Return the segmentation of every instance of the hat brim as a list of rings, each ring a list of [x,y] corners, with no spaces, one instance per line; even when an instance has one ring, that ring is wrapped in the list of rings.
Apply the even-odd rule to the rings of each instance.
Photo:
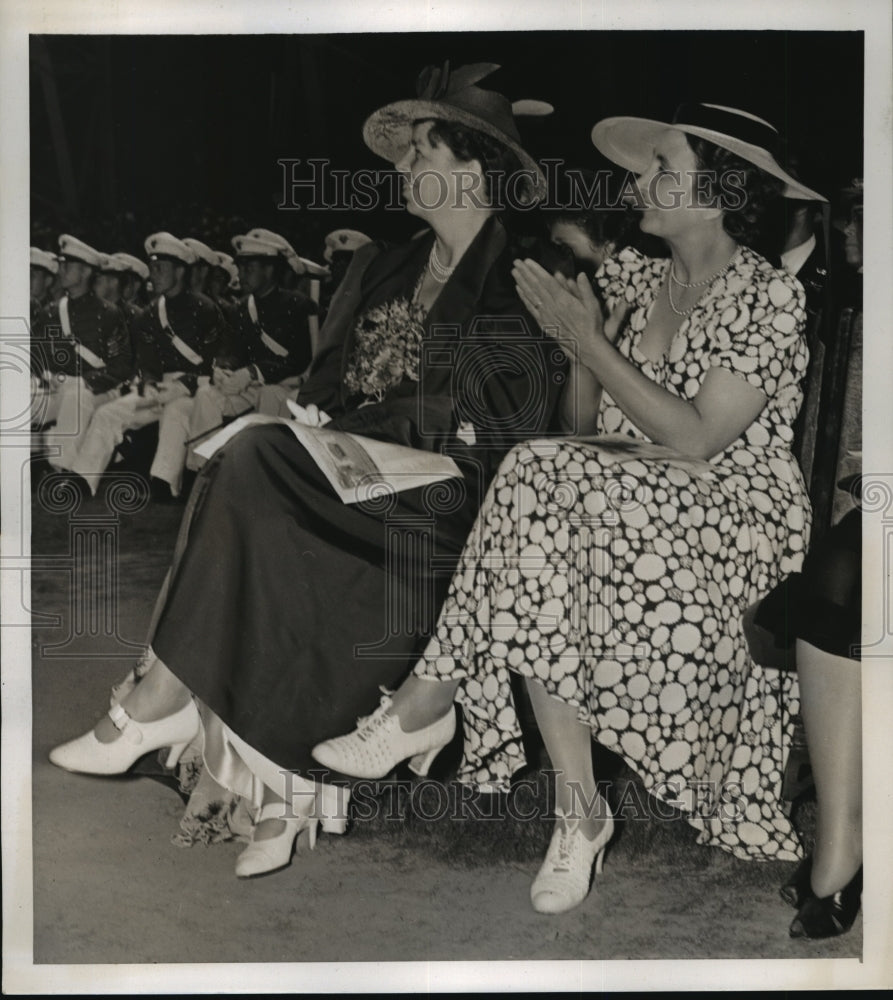
[[[74,253],[66,252],[60,252],[58,256],[60,263],[67,261],[79,263],[98,270],[100,267],[100,262],[88,260]]]
[[[658,138],[669,129],[709,141],[751,163],[785,183],[783,194],[786,198],[827,202],[825,197],[802,184],[785,171],[768,151],[760,147],[710,129],[682,124],[676,124],[634,117],[621,116],[604,119],[594,126],[591,133],[593,145],[611,161],[637,174],[643,173],[650,165]]]
[[[363,127],[363,137],[366,144],[373,152],[392,163],[396,163],[403,158],[410,146],[412,135],[413,122],[422,119],[434,119],[454,122],[483,133],[509,149],[518,159],[525,174],[525,192],[530,204],[540,201],[546,196],[547,190],[546,180],[538,164],[517,142],[484,119],[462,109],[445,103],[416,100],[408,100],[389,104],[370,115]]]
[[[180,265],[188,267],[192,266],[194,261],[190,262],[180,257],[178,257],[172,254],[156,252],[149,253],[149,261],[168,261]]]

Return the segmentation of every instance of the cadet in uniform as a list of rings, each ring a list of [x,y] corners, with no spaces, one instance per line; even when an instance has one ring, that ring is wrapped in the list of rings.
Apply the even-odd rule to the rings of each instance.
[[[216,256],[216,263],[210,270],[207,282],[206,293],[215,303],[221,311],[228,326],[234,328],[236,324],[236,313],[238,305],[239,279],[238,270],[231,255],[217,251]]]
[[[185,237],[181,241],[194,252],[196,259],[190,269],[189,284],[189,291],[200,294],[207,294],[208,279],[212,269],[217,263],[217,253],[200,240],[190,237]]]
[[[236,415],[258,407],[263,389],[270,394],[270,406],[260,407],[265,412],[278,412],[280,401],[296,388],[312,357],[309,321],[317,312],[316,302],[298,291],[280,288],[284,268],[290,267],[298,274],[305,273],[306,265],[284,238],[266,230],[253,230],[248,234],[233,238],[241,288],[247,295],[237,306],[234,334],[218,353],[215,362],[213,384],[198,391],[190,428],[190,437],[197,445],[203,435],[220,425],[224,417]],[[190,451],[187,461],[188,468],[198,468],[202,462]]]
[[[87,481],[94,494],[99,481],[125,431],[159,420],[159,444],[150,470],[156,495],[178,496],[181,488],[190,413],[198,387],[210,383],[211,363],[225,328],[221,313],[208,297],[188,291],[189,269],[196,259],[192,249],[171,234],[164,232],[151,235],[145,242],[151,280],[158,295],[134,322],[133,331],[137,347],[137,368],[134,385],[139,388],[99,410],[73,469]]]
[[[59,270],[59,263],[55,254],[31,246],[30,251],[30,281],[31,315],[32,329],[35,327],[41,311],[48,303],[53,282]]]
[[[111,256],[127,265],[127,269],[121,276],[121,289],[122,299],[128,312],[142,311],[145,300],[143,293],[145,285],[149,278],[149,270],[145,262],[130,254],[122,252],[117,252]]]
[[[119,295],[116,303],[124,313],[128,323],[131,327],[136,318],[143,313],[143,308],[138,301],[144,282],[149,278],[149,270],[146,264],[130,254],[118,252],[110,255],[109,260],[117,272]]]
[[[136,348],[132,335],[132,325],[143,310],[131,300],[124,299],[124,287],[133,272],[133,268],[126,254],[104,254],[95,285],[95,291],[100,298],[114,306],[121,312],[131,337],[132,348],[135,356]],[[149,271],[144,264],[146,278]]]
[[[35,424],[55,422],[54,427],[44,432],[47,462],[58,469],[70,470],[96,410],[119,394],[119,388],[131,373],[133,361],[129,338],[121,313],[96,295],[92,287],[103,257],[101,253],[69,234],[59,237],[60,259],[59,270],[63,291],[61,299],[43,310],[38,326],[40,339],[46,352],[48,368],[44,374],[49,388],[36,396]]]
[[[43,383],[43,374],[48,366],[46,351],[39,344],[41,315],[50,298],[50,290],[60,267],[55,254],[31,246],[30,251],[30,318],[32,393],[42,400],[46,393],[46,387]],[[41,405],[37,405],[38,413]]]

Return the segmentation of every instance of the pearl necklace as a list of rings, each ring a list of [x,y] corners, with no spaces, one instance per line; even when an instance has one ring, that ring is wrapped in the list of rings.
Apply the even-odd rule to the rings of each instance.
[[[673,301],[672,286],[674,282],[683,289],[704,288],[710,285],[729,270],[739,253],[739,248],[736,249],[732,256],[725,265],[712,275],[702,281],[689,283],[681,281],[675,274],[675,261],[670,262],[669,279],[667,283],[667,291],[668,301],[671,309],[677,316],[684,317],[690,315],[702,298],[703,294],[686,310],[679,309]]]
[[[432,246],[428,261],[428,268],[429,272],[436,282],[440,284],[446,283],[453,273],[456,265],[449,267],[442,264],[437,254],[437,246],[436,239]]]

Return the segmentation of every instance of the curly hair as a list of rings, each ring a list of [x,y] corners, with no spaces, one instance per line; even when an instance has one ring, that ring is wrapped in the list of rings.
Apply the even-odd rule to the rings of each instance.
[[[613,244],[620,247],[629,245],[638,224],[637,220],[631,212],[623,209],[562,209],[548,215],[549,226],[562,222],[575,226],[582,231],[593,245],[598,246]]]
[[[695,155],[699,171],[703,171],[705,194],[712,204],[717,204],[723,209],[723,228],[736,242],[761,251],[770,235],[766,230],[774,224],[770,214],[777,208],[785,186],[784,182],[731,152],[699,137],[687,135],[686,138]]]
[[[510,149],[489,136],[474,129],[449,121],[438,119],[418,119],[413,125],[431,121],[432,125],[427,137],[432,146],[443,143],[459,161],[466,162],[476,160],[481,164],[484,181],[484,197],[490,206],[498,209],[505,206],[504,192],[508,178],[521,169],[520,161]]]

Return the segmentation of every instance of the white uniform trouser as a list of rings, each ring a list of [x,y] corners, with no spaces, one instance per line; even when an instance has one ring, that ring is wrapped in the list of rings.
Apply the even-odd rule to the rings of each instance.
[[[192,470],[197,470],[203,465],[205,460],[194,454],[194,447],[201,444],[209,432],[219,427],[225,418],[240,415],[246,411],[255,409],[261,392],[261,386],[248,386],[239,394],[225,394],[213,385],[207,385],[198,390],[194,399],[194,406],[191,412],[188,437],[190,441],[186,459],[186,467]]]
[[[179,495],[185,459],[190,414],[195,401],[189,397],[180,397],[163,406],[132,393],[104,405],[95,413],[91,425],[71,468],[85,479],[95,495],[102,474],[109,465],[115,449],[122,441],[125,432],[159,421],[159,442],[149,474],[169,483],[173,495]],[[169,384],[176,378],[175,374],[164,375],[162,384]]]
[[[186,460],[190,421],[196,398],[187,396],[173,400],[164,406],[160,417],[158,446],[149,474],[168,483],[173,496],[179,496]]]
[[[190,422],[189,435],[190,443],[185,466],[192,470],[199,470],[206,460],[194,454],[194,448],[202,443],[208,433],[221,426],[224,419],[240,415],[250,409],[263,414],[290,417],[290,412],[285,404],[286,399],[296,399],[299,387],[303,380],[302,376],[295,376],[278,384],[255,386],[249,386],[239,394],[227,395],[211,384],[198,390]]]
[[[262,387],[257,405],[258,412],[277,416],[291,417],[291,413],[286,404],[286,400],[296,401],[303,378],[286,380],[280,384],[266,385]]]
[[[119,396],[117,389],[94,394],[81,377],[68,377],[55,388],[37,393],[32,400],[32,414],[34,419],[45,423],[55,421],[55,426],[44,432],[43,439],[48,452],[47,461],[56,468],[72,470],[81,445],[87,435],[95,412]]]

